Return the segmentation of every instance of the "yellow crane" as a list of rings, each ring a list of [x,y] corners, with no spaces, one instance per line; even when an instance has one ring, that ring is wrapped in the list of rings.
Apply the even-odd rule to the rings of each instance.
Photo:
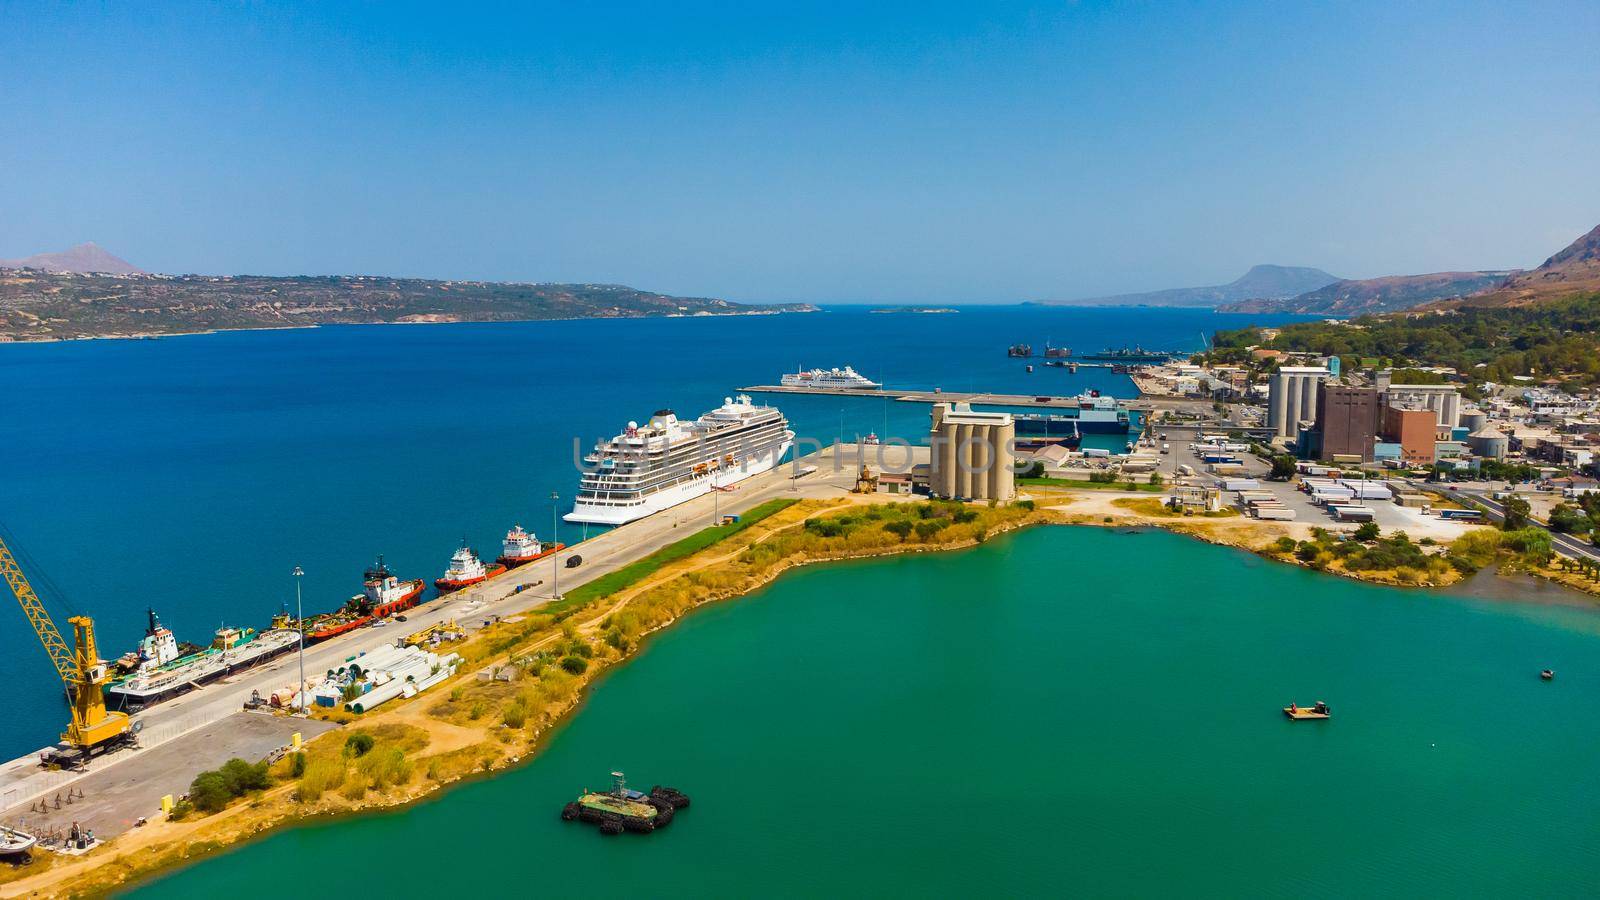
[[[74,616],[68,619],[74,634],[74,644],[69,646],[26,577],[8,545],[0,537],[0,575],[16,597],[63,683],[72,707],[72,721],[60,738],[80,757],[86,757],[121,743],[135,734],[127,714],[106,709],[103,690],[107,677],[106,667],[98,659],[92,620],[86,616]]]

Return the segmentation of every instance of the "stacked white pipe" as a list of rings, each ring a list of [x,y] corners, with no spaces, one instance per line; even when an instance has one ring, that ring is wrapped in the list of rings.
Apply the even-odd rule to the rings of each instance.
[[[346,703],[345,708],[350,712],[363,713],[399,696],[410,697],[445,680],[454,674],[462,659],[455,652],[442,656],[419,648],[407,647],[386,647],[371,652],[353,662],[366,675],[371,688],[364,694]]]

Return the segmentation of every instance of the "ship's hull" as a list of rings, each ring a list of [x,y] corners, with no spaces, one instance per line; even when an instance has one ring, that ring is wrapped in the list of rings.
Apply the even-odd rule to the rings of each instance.
[[[672,507],[709,493],[714,486],[720,488],[730,486],[773,469],[792,446],[792,440],[748,458],[745,462],[723,470],[712,472],[642,496],[636,502],[625,505],[607,505],[587,503],[580,499],[563,519],[568,522],[607,525],[621,525]]]
[[[503,555],[497,558],[496,563],[509,569],[518,567],[547,557],[566,548],[563,543],[555,543],[547,546],[540,553],[529,556],[520,556],[516,557]]]
[[[180,669],[170,671],[166,677],[145,687],[137,687],[127,682],[110,684],[106,690],[108,697],[117,708],[127,711],[134,711],[176,697],[195,688],[235,673],[254,668],[289,652],[299,646],[297,636],[283,632],[283,636],[273,637],[263,634],[244,646],[221,652],[213,663],[201,662],[191,674]]]
[[[376,617],[370,614],[366,614],[336,619],[332,624],[321,625],[306,633],[306,639],[308,643],[313,643],[339,636],[361,627],[373,621]]]
[[[434,581],[435,588],[441,593],[449,593],[482,583],[505,572],[508,568],[498,561],[486,567],[485,575],[476,578],[466,579],[457,579],[441,578]]]

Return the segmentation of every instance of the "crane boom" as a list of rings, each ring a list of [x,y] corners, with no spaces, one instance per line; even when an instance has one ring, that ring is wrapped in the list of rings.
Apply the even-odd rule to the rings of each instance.
[[[106,711],[102,690],[107,678],[106,668],[99,662],[92,620],[86,616],[73,616],[69,620],[74,632],[74,643],[70,647],[56,626],[4,539],[0,537],[0,575],[17,599],[62,680],[72,708],[72,719],[61,739],[72,748],[70,758],[82,758],[124,743],[138,731],[125,713]],[[55,761],[47,754],[45,762]]]
[[[25,576],[13,553],[0,537],[0,573],[20,604],[26,617],[38,636],[63,682],[69,684],[75,682],[79,669],[73,649],[68,645],[50,617],[41,600]]]

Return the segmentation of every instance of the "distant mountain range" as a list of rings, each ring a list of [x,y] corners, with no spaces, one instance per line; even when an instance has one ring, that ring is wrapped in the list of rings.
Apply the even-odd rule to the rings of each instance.
[[[1220,311],[1231,312],[1321,314],[1343,316],[1421,309],[1426,310],[1471,307],[1519,306],[1590,292],[1600,292],[1600,227],[1595,228],[1533,270],[1489,270],[1345,280],[1290,298],[1245,300],[1220,307]]]
[[[103,273],[124,275],[145,274],[143,270],[108,252],[93,242],[87,242],[75,246],[65,251],[53,253],[42,253],[19,259],[8,260],[0,259],[0,268],[30,268],[53,272],[86,273]]]
[[[220,276],[147,274],[89,243],[60,254],[47,254],[0,263],[0,342],[165,335],[241,329],[304,327],[326,324],[418,323],[763,314],[815,310],[810,304],[753,305],[708,298],[675,297],[619,285],[446,281],[375,276]]]
[[[1050,305],[1099,306],[1145,306],[1205,308],[1222,306],[1239,301],[1261,298],[1277,299],[1294,297],[1339,281],[1338,277],[1318,269],[1264,264],[1255,266],[1237,280],[1224,285],[1169,289],[1151,292],[1125,294],[1068,301],[1052,301]]]
[[[1218,311],[1229,312],[1322,314],[1338,316],[1350,316],[1407,309],[1433,300],[1462,297],[1499,286],[1517,270],[1449,272],[1409,276],[1389,276],[1371,279],[1343,280],[1291,298],[1245,300],[1220,307]]]

